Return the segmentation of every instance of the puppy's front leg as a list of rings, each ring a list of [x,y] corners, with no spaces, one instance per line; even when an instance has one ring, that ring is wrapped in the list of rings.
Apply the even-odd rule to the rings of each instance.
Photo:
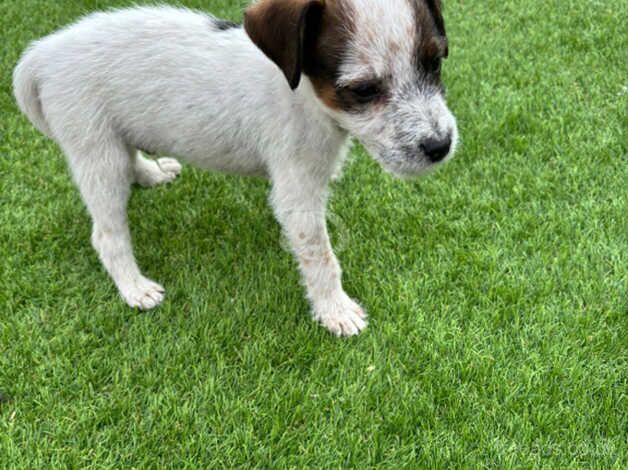
[[[318,184],[307,178],[274,179],[271,201],[277,217],[298,261],[312,308],[314,318],[337,336],[349,336],[356,335],[368,325],[364,310],[345,293],[342,287],[340,266],[332,250],[327,230],[325,216],[327,197],[327,184]]]

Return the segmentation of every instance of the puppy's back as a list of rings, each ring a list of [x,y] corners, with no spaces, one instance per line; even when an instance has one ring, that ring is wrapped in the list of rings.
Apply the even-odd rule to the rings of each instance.
[[[251,129],[268,136],[268,142],[276,142],[284,128],[295,124],[290,113],[293,97],[280,70],[250,40],[243,29],[202,13],[171,7],[139,7],[90,15],[32,44],[16,68],[14,88],[20,107],[36,126],[50,137],[80,139],[98,129],[112,130],[130,145],[160,153],[184,156],[202,166],[229,170],[233,163],[216,163],[216,160],[231,162],[233,154],[256,155],[261,141]]]

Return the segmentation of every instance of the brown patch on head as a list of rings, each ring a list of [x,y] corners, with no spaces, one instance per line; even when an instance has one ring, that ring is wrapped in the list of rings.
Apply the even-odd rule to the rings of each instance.
[[[383,82],[376,79],[338,85],[338,81],[343,60],[348,56],[351,41],[358,32],[354,20],[357,15],[350,0],[326,0],[320,24],[318,33],[311,36],[312,40],[311,47],[306,49],[312,54],[307,56],[304,65],[304,71],[310,78],[317,95],[325,105],[332,109],[348,112],[361,112],[366,105],[381,105],[385,98]],[[378,40],[375,32],[368,29],[363,29],[358,33],[370,37],[373,43]],[[370,58],[366,51],[358,52],[363,63],[368,63]]]
[[[417,34],[420,34],[419,43],[419,47],[427,47],[432,42],[436,40],[442,42],[445,49],[442,53],[445,57],[447,54],[447,38],[444,21],[442,14],[442,6],[440,0],[409,0],[415,9],[417,24]]]
[[[441,0],[409,0],[415,9],[417,25],[417,47],[415,53],[415,59],[417,66],[424,70],[428,78],[440,85],[440,61],[448,56],[448,43],[442,11]]]
[[[442,14],[442,4],[441,0],[426,0],[427,5],[429,10],[432,15],[436,25],[436,27],[440,35],[446,37],[446,33],[443,15]]]
[[[282,70],[293,90],[299,85],[305,57],[310,53],[306,49],[312,41],[312,35],[317,33],[323,8],[323,0],[261,0],[248,8],[245,13],[244,26],[247,33],[253,42]]]
[[[327,106],[333,109],[342,109],[351,105],[338,94],[336,85],[342,60],[346,52],[351,35],[355,33],[355,25],[352,19],[355,16],[352,11],[350,3],[345,0],[326,0],[324,9],[322,13],[318,34],[314,34],[311,38],[312,41],[308,50],[311,54],[306,60],[304,66],[304,72],[310,77],[317,95]]]
[[[419,52],[419,56],[425,58],[442,58],[446,56],[447,52],[447,41],[445,38],[438,36],[432,36],[427,38],[421,42],[421,49]]]
[[[350,0],[259,0],[246,10],[244,23],[245,29],[252,40],[263,52],[281,68],[293,89],[297,88],[302,73],[307,74],[311,80],[316,93],[323,103],[333,109],[351,110],[356,107],[355,98],[346,90],[336,88],[343,58],[347,52],[349,40],[355,33],[354,14]]]

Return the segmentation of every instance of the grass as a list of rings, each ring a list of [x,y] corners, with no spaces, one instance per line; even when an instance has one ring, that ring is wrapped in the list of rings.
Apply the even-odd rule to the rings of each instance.
[[[0,94],[0,377],[0,468],[209,468],[238,467],[281,468],[624,468],[628,465],[627,366],[628,159],[627,154],[628,46],[625,33],[628,3],[591,0],[499,0],[445,2],[452,56],[444,68],[450,103],[460,122],[463,145],[457,159],[440,172],[414,183],[400,182],[386,175],[358,148],[333,194],[331,228],[344,270],[346,289],[369,309],[372,324],[362,337],[338,341],[310,321],[294,262],[282,248],[279,229],[266,205],[268,184],[262,180],[228,177],[187,168],[174,186],[135,192],[129,209],[137,256],[147,275],[165,284],[169,296],[161,309],[141,315],[123,305],[89,245],[89,221],[57,146],[37,133],[18,112],[11,95],[10,72],[27,43],[93,10],[129,1],[0,0],[1,61]],[[244,1],[182,1],[236,20]]]

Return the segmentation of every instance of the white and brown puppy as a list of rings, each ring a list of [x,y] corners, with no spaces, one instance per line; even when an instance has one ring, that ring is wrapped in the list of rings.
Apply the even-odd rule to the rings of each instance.
[[[347,152],[349,136],[353,134],[386,169],[403,176],[413,176],[449,158],[457,143],[457,125],[445,102],[440,77],[441,61],[449,54],[439,0],[259,0],[246,10],[244,28],[197,12],[169,7],[144,7],[94,14],[31,45],[14,71],[14,90],[19,106],[37,128],[58,143],[66,155],[73,176],[93,220],[92,244],[127,304],[149,310],[164,299],[164,288],[143,276],[134,259],[126,211],[132,182],[147,186],[171,181],[182,169],[174,158],[147,159],[138,151],[176,156],[200,167],[240,174],[267,175],[272,181],[271,204],[298,261],[315,318],[336,335],[355,335],[367,325],[365,312],[342,289],[340,266],[332,251],[326,227],[325,211],[330,178],[338,172]]]

